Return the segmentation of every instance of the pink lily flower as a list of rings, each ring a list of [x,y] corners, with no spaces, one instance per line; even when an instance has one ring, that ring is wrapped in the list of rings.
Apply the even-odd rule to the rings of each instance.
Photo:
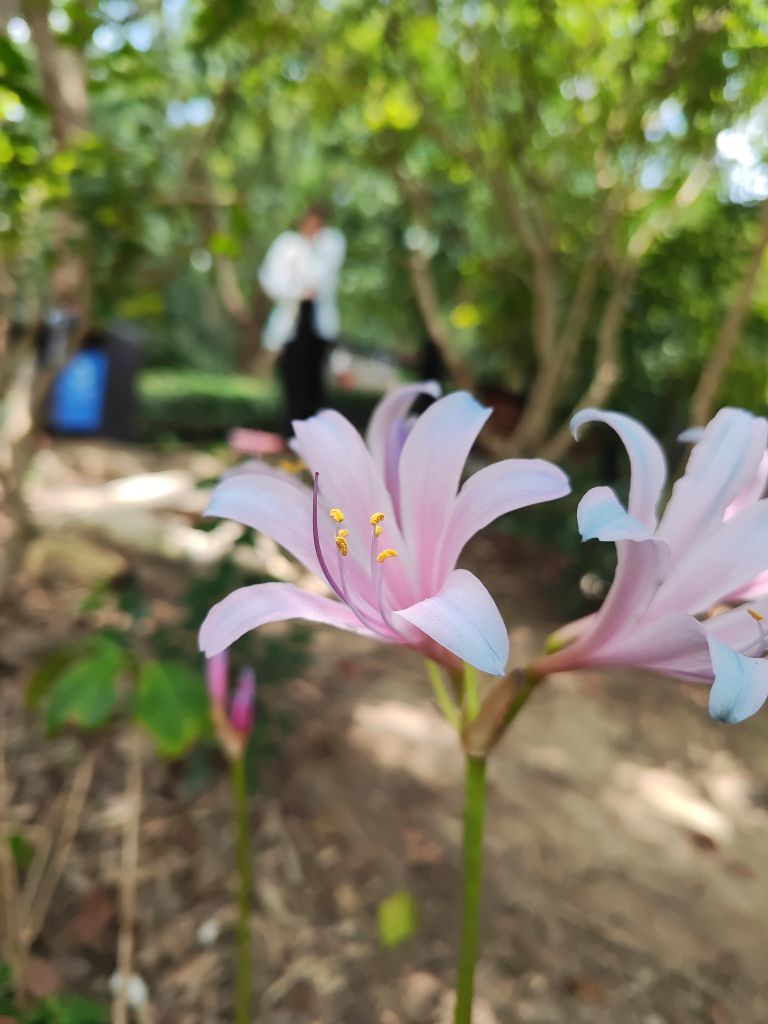
[[[710,714],[721,721],[738,722],[758,711],[768,696],[768,662],[763,659],[768,639],[762,620],[768,613],[768,598],[718,613],[717,609],[768,567],[768,500],[761,498],[765,480],[761,470],[768,437],[768,421],[737,409],[723,409],[712,419],[693,448],[683,477],[676,483],[660,521],[656,511],[666,484],[667,468],[661,446],[640,423],[620,413],[584,410],[571,421],[575,436],[586,422],[600,421],[615,429],[628,451],[632,472],[627,510],[609,487],[590,489],[579,504],[578,521],[582,538],[616,543],[618,559],[614,581],[600,610],[553,635],[554,653],[544,656],[531,667],[539,675],[587,667],[641,666],[681,679],[711,683]]]
[[[312,473],[314,488],[285,472],[257,463],[223,479],[215,490],[207,513],[236,520],[272,537],[329,586],[336,599],[303,591],[291,584],[274,582],[245,587],[231,594],[209,611],[200,631],[200,647],[209,657],[225,649],[244,633],[266,623],[297,618],[318,622],[411,648],[455,670],[461,660],[491,674],[503,674],[508,657],[508,634],[495,603],[480,579],[455,565],[467,541],[479,530],[506,512],[565,495],[570,488],[564,472],[542,460],[509,459],[483,468],[458,488],[463,468],[477,435],[491,412],[462,391],[437,400],[418,418],[409,418],[410,407],[419,394],[439,395],[436,383],[403,386],[384,397],[373,413],[365,440],[343,416],[329,409],[294,425],[296,453]]]

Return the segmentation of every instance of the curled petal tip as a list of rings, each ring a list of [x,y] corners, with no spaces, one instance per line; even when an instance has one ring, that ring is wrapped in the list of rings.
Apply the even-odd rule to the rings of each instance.
[[[571,433],[575,440],[579,440],[581,429],[585,423],[592,419],[596,410],[589,408],[585,408],[576,413],[571,419],[570,424]]]
[[[689,427],[677,436],[677,441],[681,443],[696,443],[701,440],[704,433],[704,427]]]

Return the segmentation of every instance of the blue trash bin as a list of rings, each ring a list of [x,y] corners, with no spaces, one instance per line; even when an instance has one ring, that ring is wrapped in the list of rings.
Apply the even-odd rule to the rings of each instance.
[[[126,325],[122,325],[116,330],[93,330],[84,341],[82,349],[65,364],[56,376],[50,395],[47,421],[49,430],[58,435],[93,435],[128,441],[136,440],[138,432],[138,379],[142,365],[143,337]],[[40,351],[44,353],[48,350],[43,346]]]
[[[51,426],[58,433],[99,434],[103,429],[108,370],[108,358],[104,351],[96,349],[86,349],[75,355],[59,374],[54,383],[51,399]]]

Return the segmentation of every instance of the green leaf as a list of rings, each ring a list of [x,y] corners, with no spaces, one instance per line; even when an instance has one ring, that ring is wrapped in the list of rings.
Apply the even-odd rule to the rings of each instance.
[[[418,922],[417,906],[413,897],[407,890],[397,890],[379,904],[378,911],[378,933],[380,944],[386,948],[393,949],[405,942],[416,930]]]
[[[42,701],[48,694],[56,680],[75,658],[75,654],[71,648],[62,648],[51,653],[41,664],[27,685],[26,696],[27,707],[31,710],[36,710]]]
[[[142,666],[139,678],[134,709],[134,718],[146,727],[153,738],[160,753],[169,757],[178,757],[208,732],[210,723],[206,690],[202,675],[175,661],[149,661]]]
[[[113,711],[117,698],[116,680],[126,663],[126,654],[117,644],[105,637],[100,636],[91,641],[89,654],[72,664],[59,677],[51,690],[47,714],[48,729],[54,731],[66,722],[88,728],[97,728],[105,723]]]

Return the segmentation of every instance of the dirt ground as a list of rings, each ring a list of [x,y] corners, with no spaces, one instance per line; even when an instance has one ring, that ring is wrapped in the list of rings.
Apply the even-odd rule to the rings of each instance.
[[[483,956],[478,975],[477,1024],[764,1024],[768,1018],[768,716],[734,728],[709,721],[704,691],[639,673],[565,676],[542,685],[496,753],[490,767]],[[291,722],[252,802],[255,893],[253,964],[260,1022],[267,1024],[449,1024],[460,884],[461,763],[454,735],[433,706],[423,667],[414,655],[319,627],[313,633],[311,662],[302,674],[268,696]],[[69,734],[48,741],[37,717],[24,709],[22,687],[41,652],[65,638],[84,582],[59,568],[55,572],[30,569],[15,605],[0,621],[0,653],[13,819],[23,829],[43,820],[89,747],[96,765],[80,827],[35,953],[61,987],[104,999],[115,962],[126,774],[134,740],[126,729],[86,741]],[[231,1019],[233,850],[228,827],[229,790],[223,768],[202,788],[190,789],[183,767],[158,760],[147,743],[142,746],[142,800],[136,969],[149,987],[149,1011],[140,1019],[173,1024],[218,1024]],[[488,533],[470,546],[463,564],[482,572],[512,628],[514,656],[522,662],[557,624],[562,559],[516,539]],[[420,919],[415,935],[394,951],[380,948],[375,918],[380,901],[400,888],[414,894]],[[162,599],[171,602],[181,573],[172,561],[159,561],[148,577]]]

